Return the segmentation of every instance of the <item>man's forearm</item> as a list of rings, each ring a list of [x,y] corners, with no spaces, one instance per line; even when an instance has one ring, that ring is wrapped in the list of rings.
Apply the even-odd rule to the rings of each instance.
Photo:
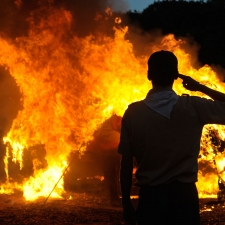
[[[213,100],[224,101],[225,101],[225,94],[221,92],[213,90],[213,89],[208,88],[208,87],[201,84],[195,80],[188,76],[181,74],[180,73],[178,77],[182,79],[183,81],[183,85],[187,90],[194,91],[199,91],[207,95],[213,99]]]
[[[224,101],[225,101],[225,94],[209,88],[206,86],[199,84],[199,91],[207,95],[213,99],[213,100]]]
[[[130,193],[132,185],[132,180],[133,162],[133,158],[131,157],[126,157],[122,156],[121,163],[120,176],[120,180],[122,196],[122,203],[125,204],[129,201],[130,201]]]

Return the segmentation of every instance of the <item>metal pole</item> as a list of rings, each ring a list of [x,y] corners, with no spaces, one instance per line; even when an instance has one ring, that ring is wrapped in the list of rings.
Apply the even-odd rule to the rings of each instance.
[[[56,183],[51,191],[48,196],[45,200],[42,206],[43,208],[45,204],[51,195],[54,190],[58,184],[60,180],[61,180],[65,173],[72,163],[75,158],[76,155],[74,155],[74,156],[67,167],[65,169],[63,173],[60,177],[58,181]],[[84,143],[82,143],[79,148],[78,150],[79,152]]]

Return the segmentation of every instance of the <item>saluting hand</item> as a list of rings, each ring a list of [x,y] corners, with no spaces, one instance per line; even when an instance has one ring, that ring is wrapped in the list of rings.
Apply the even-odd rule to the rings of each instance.
[[[184,74],[180,74],[177,76],[183,80],[182,85],[183,83],[183,88],[184,86],[187,90],[194,91],[199,91],[199,87],[202,85],[200,83],[193,79],[189,76],[183,75]]]

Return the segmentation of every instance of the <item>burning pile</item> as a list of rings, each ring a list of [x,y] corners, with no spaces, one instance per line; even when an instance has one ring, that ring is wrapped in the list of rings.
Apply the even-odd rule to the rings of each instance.
[[[146,55],[140,57],[135,55],[132,43],[125,37],[128,31],[128,27],[121,27],[117,24],[113,27],[114,35],[106,35],[103,30],[95,32],[89,35],[81,36],[74,33],[71,27],[73,19],[71,12],[65,9],[53,7],[33,12],[28,19],[30,26],[27,36],[18,37],[14,39],[0,37],[0,65],[5,68],[15,80],[20,90],[22,106],[13,122],[10,130],[4,138],[4,142],[7,146],[4,161],[6,176],[6,182],[1,185],[1,193],[12,193],[16,189],[22,190],[26,200],[34,200],[41,196],[47,196],[50,192],[68,165],[67,158],[70,152],[78,150],[85,151],[85,146],[92,138],[93,133],[104,120],[114,113],[121,116],[131,102],[143,99],[151,86],[146,78],[147,64],[147,58],[152,52],[162,49],[173,51],[179,60],[179,72],[188,75],[210,87],[223,92],[225,87],[216,74],[208,65],[198,69],[192,68],[191,55],[185,52],[183,46],[188,45],[182,40],[176,40],[173,35],[165,36],[155,43],[149,44],[146,51]],[[210,125],[204,128],[204,132],[201,144],[200,167],[198,187],[201,197],[214,196],[218,193],[218,172],[221,178],[225,180],[224,174],[225,157],[220,144],[214,144],[212,136],[212,130],[221,143],[224,139],[225,131],[223,126]],[[22,171],[24,167],[24,154],[29,154],[32,160],[30,167],[32,172],[17,182],[12,178],[9,169],[13,162]],[[52,194],[52,197],[60,197],[64,192],[62,179]],[[178,94],[186,93],[192,95],[183,89],[180,79],[175,84],[175,89]],[[97,14],[99,21],[106,19],[101,14]],[[110,9],[104,15],[110,16]],[[116,22],[121,21],[116,17]],[[40,154],[41,150],[46,153]],[[194,93],[200,96],[200,93]]]

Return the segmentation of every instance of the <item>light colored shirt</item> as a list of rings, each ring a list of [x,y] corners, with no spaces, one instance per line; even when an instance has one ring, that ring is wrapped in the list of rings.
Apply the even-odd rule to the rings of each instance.
[[[144,101],[137,102],[130,105],[123,116],[120,142],[118,152],[124,156],[135,157],[138,165],[136,173],[137,182],[136,183],[137,186],[154,186],[169,183],[175,180],[186,183],[197,182],[198,164],[197,159],[199,154],[202,129],[205,124],[225,124],[225,102],[214,101],[192,96],[180,96],[177,102],[173,107],[169,119],[148,107]]]
[[[174,105],[177,103],[179,97],[178,96],[174,91],[161,91],[163,92],[159,92],[152,94],[151,93],[151,92],[148,93],[146,98],[144,99],[144,103],[153,110],[164,116],[169,119],[170,119],[170,115]]]

